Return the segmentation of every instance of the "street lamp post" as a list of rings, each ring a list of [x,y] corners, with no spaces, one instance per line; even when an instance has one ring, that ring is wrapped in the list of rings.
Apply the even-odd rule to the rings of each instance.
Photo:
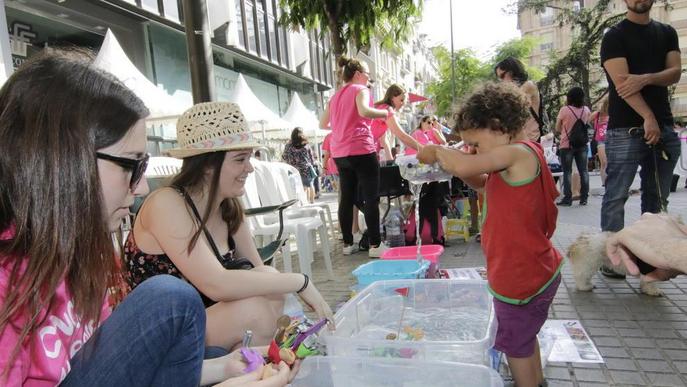
[[[207,5],[206,0],[183,0],[182,4],[183,6],[184,22],[186,33],[188,59],[190,68],[193,99],[194,103],[209,102],[215,100],[213,66],[213,58],[207,11]]]
[[[454,47],[453,24],[453,19],[452,4],[453,0],[449,0],[450,16],[450,31],[451,37],[450,35],[451,49],[451,68],[452,90],[452,106],[455,105],[455,84],[454,51]]]

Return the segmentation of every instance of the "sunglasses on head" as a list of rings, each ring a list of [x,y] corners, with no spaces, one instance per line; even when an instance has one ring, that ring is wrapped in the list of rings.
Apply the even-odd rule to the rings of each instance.
[[[96,152],[96,158],[109,161],[116,164],[125,170],[131,172],[131,178],[129,183],[129,187],[132,192],[134,191],[143,177],[149,161],[150,154],[145,154],[141,159],[133,159],[120,157],[98,152]]]

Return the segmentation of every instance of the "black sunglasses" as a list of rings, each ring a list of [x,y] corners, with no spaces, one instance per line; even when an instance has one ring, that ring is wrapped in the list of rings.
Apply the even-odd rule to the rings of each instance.
[[[126,170],[131,172],[131,178],[129,183],[129,187],[132,192],[134,191],[143,177],[149,161],[150,154],[145,154],[141,159],[133,159],[120,157],[98,152],[96,152],[96,157],[99,159],[110,161],[116,164]]]

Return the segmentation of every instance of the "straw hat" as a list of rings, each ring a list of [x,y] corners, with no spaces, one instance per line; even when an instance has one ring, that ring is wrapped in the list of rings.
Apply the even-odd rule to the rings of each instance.
[[[255,148],[261,145],[254,140],[243,114],[237,104],[229,102],[208,102],[196,104],[184,112],[177,122],[177,140],[180,147],[168,150],[172,156],[178,158],[184,158],[211,152]]]

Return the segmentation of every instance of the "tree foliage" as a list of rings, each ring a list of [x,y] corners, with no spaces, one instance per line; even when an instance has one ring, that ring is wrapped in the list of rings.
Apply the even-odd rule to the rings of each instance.
[[[550,57],[550,63],[547,67],[545,75],[538,83],[539,89],[550,116],[555,117],[562,103],[562,98],[572,86],[581,86],[585,92],[586,103],[591,105],[601,97],[606,91],[606,87],[601,85],[597,82],[602,70],[599,57],[599,47],[605,30],[617,23],[623,18],[624,13],[611,14],[609,8],[611,0],[600,0],[591,7],[559,7],[560,2],[553,0],[521,0],[517,2],[517,10],[533,9],[539,13],[548,7],[557,9],[556,21],[560,27],[569,27],[573,36],[571,45],[568,51],[563,53],[552,53]]]
[[[422,2],[415,0],[376,0],[354,1],[332,0],[279,0],[282,11],[280,22],[293,28],[318,29],[323,32],[330,32],[332,48],[336,60],[346,52],[346,43],[352,41],[357,49],[369,46],[371,39],[376,36],[384,48],[394,48],[397,42],[406,42],[413,30],[414,20],[420,18]]]
[[[495,64],[507,57],[512,56],[524,61],[530,54],[536,43],[535,38],[527,37],[520,39],[512,39],[496,47],[493,55],[486,61],[481,61],[471,49],[460,49],[454,52],[455,88],[456,102],[460,101],[463,97],[469,93],[479,84],[486,81],[494,81],[494,68]],[[429,94],[433,96],[437,111],[437,115],[446,117],[450,115],[453,107],[453,89],[451,65],[451,54],[445,47],[439,46],[432,50],[438,65],[438,78],[428,86]],[[544,75],[539,69],[528,67],[528,72],[535,80],[540,78]]]

